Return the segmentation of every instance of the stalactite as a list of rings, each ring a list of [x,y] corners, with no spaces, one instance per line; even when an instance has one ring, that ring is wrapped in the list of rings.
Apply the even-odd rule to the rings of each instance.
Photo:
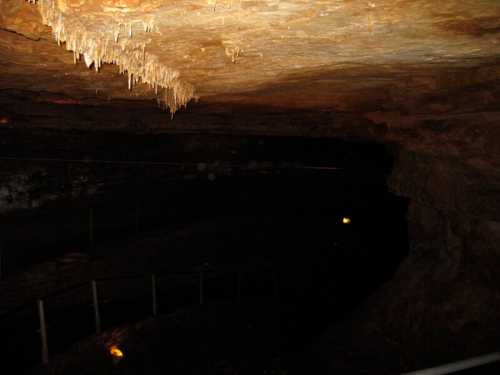
[[[54,38],[59,45],[65,43],[66,49],[73,52],[73,59],[76,64],[82,54],[86,66],[91,69],[92,65],[97,72],[105,62],[118,65],[120,73],[128,75],[128,86],[131,91],[134,84],[142,82],[150,86],[154,90],[164,109],[169,109],[172,115],[195,97],[193,85],[181,80],[177,71],[161,63],[157,56],[145,53],[146,45],[141,41],[134,41],[132,22],[118,22],[108,28],[103,32],[94,31],[89,29],[78,16],[69,15],[60,10],[55,0],[26,0],[31,3],[36,3],[42,17],[43,23],[52,27]],[[154,20],[149,19],[141,24],[145,32],[151,32],[154,27]],[[129,38],[120,39],[121,26],[124,26]]]

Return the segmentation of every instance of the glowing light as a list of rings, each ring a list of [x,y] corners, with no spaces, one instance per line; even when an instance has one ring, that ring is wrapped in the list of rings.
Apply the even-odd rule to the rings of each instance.
[[[109,349],[110,354],[115,358],[121,359],[124,355],[122,351],[115,345],[114,345],[109,348]]]
[[[9,123],[9,119],[6,117],[0,117],[0,124],[7,124]]]
[[[349,224],[351,223],[351,219],[348,217],[343,217],[342,219],[342,223],[345,224]]]

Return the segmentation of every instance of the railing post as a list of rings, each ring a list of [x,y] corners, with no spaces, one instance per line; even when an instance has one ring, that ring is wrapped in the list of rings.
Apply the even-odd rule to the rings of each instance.
[[[156,280],[157,282],[156,275],[154,274],[151,275],[152,295],[152,308],[153,316],[155,317],[157,316],[158,308],[157,303],[157,299]]]
[[[44,304],[43,300],[39,299],[38,302],[38,308],[40,328],[41,346],[42,346],[41,350],[42,362],[46,366],[49,362],[49,358],[47,338],[47,334],[45,318]]]
[[[199,301],[200,305],[203,305],[204,301],[204,271],[202,270],[200,270],[199,275]]]
[[[93,302],[95,320],[95,324],[96,334],[100,334],[101,332],[101,325],[99,309],[97,286],[97,285],[95,280],[92,280],[91,283]]]

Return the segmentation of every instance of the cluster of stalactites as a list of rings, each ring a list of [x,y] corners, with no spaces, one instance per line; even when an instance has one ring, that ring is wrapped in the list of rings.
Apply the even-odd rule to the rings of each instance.
[[[131,90],[133,85],[139,82],[147,83],[155,92],[162,108],[169,109],[172,115],[179,109],[184,106],[195,97],[193,85],[179,80],[179,72],[159,63],[157,56],[147,53],[145,42],[133,41],[133,32],[132,23],[119,23],[112,27],[106,25],[101,34],[88,30],[77,17],[68,17],[58,9],[54,0],[26,0],[32,3],[37,3],[44,23],[52,28],[54,36],[58,44],[65,43],[66,49],[73,52],[75,64],[82,56],[87,68],[93,67],[98,72],[103,63],[115,64],[119,67],[120,73],[128,75],[128,86]],[[153,21],[142,22],[142,29],[146,32],[152,31],[154,26]]]

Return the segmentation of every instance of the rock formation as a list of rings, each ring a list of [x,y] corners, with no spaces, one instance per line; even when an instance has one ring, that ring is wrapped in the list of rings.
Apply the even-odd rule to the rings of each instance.
[[[500,335],[497,313],[500,309],[499,251],[500,227],[500,11],[499,1],[427,0],[319,0],[315,1],[185,0],[39,0],[33,4],[20,0],[0,0],[0,128],[31,132],[36,128],[76,130],[118,130],[141,133],[204,130],[261,134],[279,134],[343,138],[384,143],[394,152],[395,166],[387,184],[392,191],[410,200],[408,219],[411,253],[396,275],[358,314],[365,325],[358,325],[353,335],[402,359],[401,369],[424,363],[433,364],[440,353],[454,360],[493,349]],[[177,114],[173,119],[156,108],[155,99]]]

